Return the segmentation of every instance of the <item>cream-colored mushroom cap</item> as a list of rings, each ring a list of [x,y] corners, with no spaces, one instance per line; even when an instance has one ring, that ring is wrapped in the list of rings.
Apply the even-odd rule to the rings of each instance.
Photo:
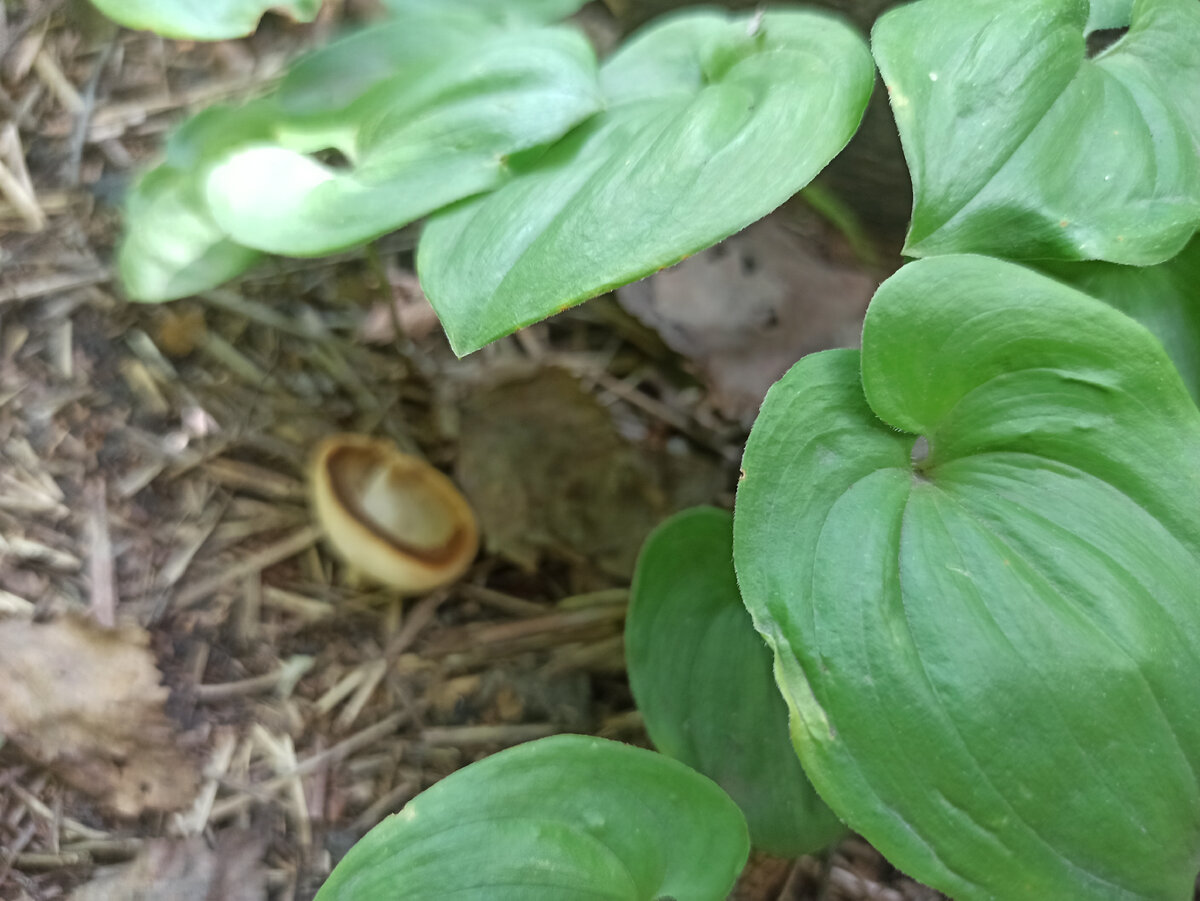
[[[448,477],[419,458],[400,452],[391,442],[360,435],[336,435],[323,440],[316,449],[309,472],[311,496],[316,518],[336,552],[349,564],[374,579],[407,594],[422,593],[453,582],[463,574],[478,552],[478,528],[472,509]]]

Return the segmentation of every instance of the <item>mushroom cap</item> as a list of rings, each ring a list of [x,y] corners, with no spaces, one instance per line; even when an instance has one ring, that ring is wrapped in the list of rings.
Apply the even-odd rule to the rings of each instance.
[[[448,477],[421,459],[401,452],[391,442],[362,435],[343,434],[323,439],[315,450],[309,473],[310,490],[315,516],[334,550],[348,563],[379,582],[407,594],[419,594],[453,582],[464,573],[478,552],[478,526],[472,509]]]

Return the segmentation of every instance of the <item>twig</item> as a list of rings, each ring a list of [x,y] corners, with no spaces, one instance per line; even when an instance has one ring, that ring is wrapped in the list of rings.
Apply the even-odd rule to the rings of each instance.
[[[725,444],[715,435],[687,415],[648,395],[626,382],[588,364],[581,365],[568,355],[558,354],[555,359],[556,363],[579,377],[587,377],[608,392],[666,423],[693,441],[726,461],[733,462],[740,460],[741,452],[739,448],[733,448]]]
[[[319,337],[305,320],[288,316],[262,303],[239,294],[227,288],[214,288],[200,295],[202,300],[218,308],[266,326],[276,331],[309,340]]]
[[[61,851],[71,853],[86,853],[95,860],[110,863],[129,859],[135,856],[141,850],[145,843],[144,839],[133,837],[125,838],[77,841],[64,846]]]
[[[413,797],[419,789],[419,784],[411,780],[403,780],[369,805],[354,821],[351,828],[355,832],[364,832],[375,825],[389,813],[393,812]]]
[[[19,24],[8,29],[7,40],[4,44],[0,45],[0,63],[4,60],[7,55],[29,31],[38,26],[52,15],[66,0],[48,0],[35,9]]]
[[[349,701],[339,714],[334,724],[336,732],[345,732],[351,727],[362,711],[387,673],[389,662],[385,659],[376,659],[367,663],[362,667],[363,677]]]
[[[545,737],[555,734],[559,730],[553,723],[531,723],[529,724],[506,724],[451,727],[429,727],[421,733],[421,741],[428,745],[440,746],[465,747],[475,745],[510,745]]]
[[[297,681],[310,670],[314,662],[314,658],[306,655],[293,655],[274,672],[233,682],[197,685],[194,689],[195,698],[202,702],[212,702],[274,690],[285,696],[289,694]]]
[[[14,781],[7,785],[7,789],[20,798],[29,811],[48,824],[53,824],[56,819],[55,813],[39,799],[36,795]],[[69,831],[82,839],[93,840],[103,840],[109,837],[108,833],[94,829],[68,817],[58,817],[58,821],[64,831]]]
[[[550,609],[546,604],[540,603],[517,597],[489,588],[469,583],[459,585],[459,590],[465,597],[514,616],[526,618],[546,615]]]
[[[290,736],[285,734],[277,738],[269,733],[267,729],[260,724],[255,724],[252,728],[252,734],[256,743],[262,748],[271,759],[276,773],[289,773],[287,781],[290,797],[290,808],[299,843],[305,848],[312,844],[312,832],[302,777],[295,774],[296,758]]]
[[[256,800],[254,793],[273,792],[296,777],[306,775],[333,764],[391,734],[409,718],[406,712],[398,712],[387,717],[325,750],[312,755],[299,762],[294,769],[244,789],[249,793],[236,796],[213,806],[210,819],[220,820],[236,812]]]
[[[94,110],[99,82],[118,42],[121,30],[117,29],[110,40],[104,44],[84,90],[82,98],[83,107],[78,113],[73,131],[70,137],[68,159],[66,169],[66,181],[73,186],[79,186],[81,178],[82,156],[88,133],[90,120]]]
[[[28,852],[17,854],[13,860],[14,866],[19,869],[26,870],[46,871],[57,870],[68,867],[78,867],[89,866],[92,862],[91,856],[84,852],[73,852],[47,853]]]
[[[113,561],[113,553],[109,530],[105,480],[101,477],[88,486],[90,505],[90,540],[89,571],[91,596],[90,601],[91,612],[95,620],[102,625],[112,627],[116,622],[117,591]]]
[[[4,195],[31,231],[41,231],[46,225],[46,217],[38,202],[25,166],[23,153],[15,124],[8,122],[0,126],[0,194]],[[0,291],[0,300],[5,299]]]
[[[32,617],[36,608],[36,604],[0,588],[0,616]]]
[[[207,476],[225,487],[255,494],[262,497],[281,500],[304,500],[307,496],[306,488],[301,481],[290,476],[267,468],[223,457],[219,457],[202,465]]]
[[[0,849],[0,887],[2,887],[12,869],[17,857],[29,843],[37,832],[37,825],[31,821],[22,831],[8,849]]]
[[[441,590],[427,596],[415,605],[396,634],[388,643],[387,656],[393,658],[408,649],[427,625],[431,622],[438,608],[449,597],[449,591]]]
[[[265,606],[297,616],[310,622],[314,622],[331,616],[334,612],[334,607],[331,603],[319,600],[291,591],[272,586],[264,586],[262,599]]]
[[[94,285],[109,281],[112,277],[109,271],[101,269],[80,273],[62,273],[28,279],[24,281],[0,287],[0,304],[11,302],[28,300],[43,296]],[[0,170],[4,169],[0,162]],[[0,171],[0,179],[4,177]]]
[[[220,732],[208,765],[205,769],[205,781],[190,812],[176,816],[174,824],[179,833],[186,836],[201,834],[206,827],[212,815],[214,802],[223,776],[227,772],[237,745],[237,737],[231,729]]]
[[[428,648],[428,655],[435,656],[453,652],[466,647],[477,648],[484,645],[501,643],[544,633],[561,633],[599,624],[619,622],[625,615],[625,607],[616,605],[604,605],[595,607],[559,612],[549,615],[520,621],[475,627],[465,627],[443,633],[434,647]]]
[[[586,609],[608,605],[627,605],[629,600],[629,588],[616,588],[614,589],[604,589],[566,597],[560,600],[556,606],[558,610],[567,610]]]
[[[175,603],[179,609],[185,609],[210,596],[229,582],[241,579],[254,572],[260,571],[298,554],[315,544],[321,534],[315,526],[306,526],[284,539],[207,578],[182,589],[175,597]]]
[[[78,92],[63,72],[57,62],[50,53],[47,47],[43,46],[34,60],[34,70],[39,77],[68,113],[79,114],[84,111],[84,103]]]

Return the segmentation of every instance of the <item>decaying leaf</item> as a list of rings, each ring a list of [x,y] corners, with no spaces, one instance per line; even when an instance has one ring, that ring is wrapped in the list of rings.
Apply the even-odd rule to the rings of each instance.
[[[114,868],[76,890],[70,901],[214,901],[261,901],[267,897],[265,879],[261,864],[265,842],[263,836],[248,831],[223,831],[214,849],[202,837],[195,837],[184,840],[156,840],[148,843],[132,864]]]
[[[725,416],[750,423],[768,389],[799,357],[823,348],[858,345],[863,314],[877,283],[861,271],[825,259],[814,242],[797,235],[778,217],[768,217],[720,244],[650,278],[620,290],[617,297],[624,308],[657,331],[671,348],[693,361],[711,389],[713,401]]]
[[[196,766],[178,746],[175,729],[162,708],[168,690],[161,685],[145,631],[131,625],[109,630],[82,619],[65,618],[42,625],[15,619],[0,621],[0,733],[32,758],[54,769],[64,781],[95,797],[123,816],[135,816],[147,809],[174,810],[192,801],[197,787]]]
[[[533,570],[542,551],[553,550],[588,559],[605,571],[624,577],[631,573],[639,546],[650,529],[667,514],[669,504],[648,461],[616,432],[610,414],[567,373],[557,370],[546,371],[475,392],[464,407],[458,473],[460,482],[475,508],[489,549]]]
[[[567,732],[586,732],[591,724],[592,689],[590,679],[583,672],[556,672],[537,665],[531,659],[518,659],[489,669],[486,673],[459,676],[435,686],[431,694],[431,718],[439,724],[550,722]]]

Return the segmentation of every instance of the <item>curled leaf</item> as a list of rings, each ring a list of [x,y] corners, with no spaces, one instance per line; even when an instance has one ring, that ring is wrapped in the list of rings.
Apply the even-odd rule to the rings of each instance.
[[[510,176],[508,156],[554,140],[600,107],[593,52],[581,34],[570,29],[548,28],[503,31],[477,41],[437,43],[445,31],[445,22],[425,19],[404,23],[411,41],[428,31],[424,39],[442,52],[440,58],[426,67],[403,66],[310,135],[300,128],[289,137],[287,120],[280,122],[278,139],[240,146],[216,162],[206,180],[206,199],[215,221],[237,242],[265,251],[299,256],[324,254],[373,239],[465,197],[500,187]],[[331,165],[312,156],[327,143],[337,145],[347,159],[344,165]],[[295,81],[283,98],[296,98],[299,86]]]
[[[320,8],[322,0],[177,0],[92,0],[97,8],[111,19],[128,28],[151,31],[168,38],[211,41],[241,37],[254,32],[263,14],[269,10],[282,13],[300,22],[312,22]]]
[[[269,111],[262,102],[241,107],[213,106],[187,121],[168,140],[164,162],[141,176],[132,188],[125,207],[124,234],[118,252],[118,267],[126,293],[137,301],[161,301],[183,297],[205,290],[243,272],[259,259],[260,252],[236,243],[213,219],[203,194],[203,182],[214,161],[231,146],[260,139],[269,133]]]
[[[457,353],[466,354],[522,326],[676,262],[759,219],[809,182],[845,144],[858,126],[872,88],[873,69],[864,44],[851,28],[822,13],[787,10],[766,13],[762,20],[716,12],[692,12],[665,19],[635,36],[601,67],[606,108],[545,151],[511,161],[515,178],[497,191],[440,212],[428,223],[419,248],[418,267],[421,281]]]

